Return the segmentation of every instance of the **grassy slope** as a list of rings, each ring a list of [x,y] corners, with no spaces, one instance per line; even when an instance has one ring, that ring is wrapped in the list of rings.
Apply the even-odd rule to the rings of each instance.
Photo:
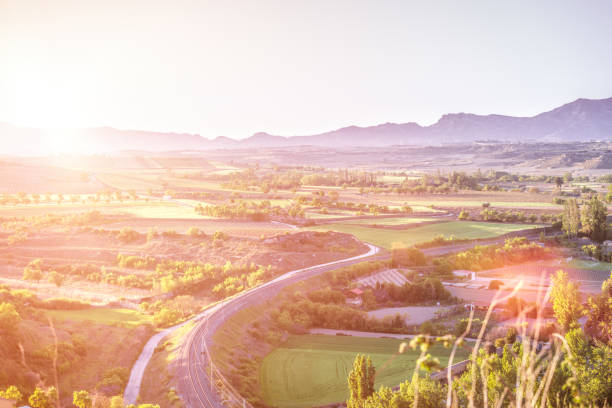
[[[352,234],[361,240],[390,249],[393,243],[402,243],[408,246],[423,242],[429,241],[442,234],[447,237],[453,236],[458,239],[471,239],[492,238],[510,232],[533,228],[537,226],[528,224],[511,224],[461,221],[453,221],[441,223],[431,224],[404,230],[392,230],[336,223],[332,224],[309,227],[309,229],[321,231],[332,230]]]
[[[291,337],[282,347],[275,350],[265,358],[260,373],[265,402],[272,406],[297,408],[323,405],[342,401],[347,398],[347,377],[355,357],[359,353],[370,355],[377,369],[376,388],[382,385],[394,386],[410,378],[420,352],[411,350],[401,355],[397,354],[401,340],[384,338],[366,338],[343,336],[325,336],[303,335]],[[440,361],[443,366],[447,363],[450,350],[437,345],[431,351]],[[464,360],[468,352],[461,350],[456,356],[456,361]]]

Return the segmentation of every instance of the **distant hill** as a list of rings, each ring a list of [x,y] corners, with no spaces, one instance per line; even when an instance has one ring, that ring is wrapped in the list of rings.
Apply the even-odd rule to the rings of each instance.
[[[414,122],[402,123],[388,123],[365,127],[350,126],[319,134],[288,137],[259,132],[245,139],[237,140],[222,136],[210,140],[199,135],[189,134],[123,130],[106,127],[71,130],[65,131],[73,134],[80,151],[94,153],[127,150],[166,151],[299,146],[306,145],[329,147],[411,145],[437,145],[449,143],[467,143],[482,140],[494,140],[510,142],[559,142],[601,140],[612,140],[612,98],[598,100],[580,99],[532,117],[516,117],[500,115],[478,115],[466,113],[445,114],[432,126],[421,126]],[[40,130],[0,123],[0,154],[44,154],[50,151],[49,146],[53,141]]]

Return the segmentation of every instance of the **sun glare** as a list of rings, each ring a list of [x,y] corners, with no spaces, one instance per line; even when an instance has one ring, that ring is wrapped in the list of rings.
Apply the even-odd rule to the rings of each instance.
[[[44,139],[44,146],[47,152],[52,155],[65,154],[75,154],[82,153],[87,151],[86,146],[83,144],[74,130],[66,129],[47,129],[43,131]]]

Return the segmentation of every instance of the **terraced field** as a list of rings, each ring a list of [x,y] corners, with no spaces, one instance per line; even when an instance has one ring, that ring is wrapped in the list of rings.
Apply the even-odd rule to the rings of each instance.
[[[313,230],[324,231],[330,230],[352,234],[359,239],[385,248],[390,249],[394,243],[400,243],[409,246],[429,241],[440,235],[447,237],[453,236],[457,239],[480,239],[493,238],[511,232],[535,228],[539,226],[532,224],[511,224],[484,222],[458,221],[450,221],[420,226],[404,230],[379,228],[356,225],[351,225],[347,223],[337,223],[308,227]]]
[[[377,370],[376,389],[382,385],[395,386],[411,377],[420,352],[410,350],[403,354],[398,354],[398,349],[402,340],[386,338],[369,338],[346,336],[301,335],[290,337],[282,347],[275,350],[264,359],[260,372],[265,404],[285,408],[298,408],[318,406],[340,402],[347,398],[347,377],[355,357],[359,353],[370,355]],[[432,354],[438,358],[443,366],[447,364],[450,350],[437,345],[432,350]],[[459,350],[455,361],[463,360],[467,355],[467,351]]]

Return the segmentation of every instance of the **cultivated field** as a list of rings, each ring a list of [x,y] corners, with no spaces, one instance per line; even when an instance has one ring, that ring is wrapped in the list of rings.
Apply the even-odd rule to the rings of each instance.
[[[361,240],[389,249],[396,243],[400,243],[409,246],[429,241],[441,235],[447,238],[453,236],[457,239],[480,239],[493,238],[507,233],[530,229],[539,227],[532,224],[511,224],[483,222],[451,221],[422,226],[401,230],[368,227],[337,223],[308,227],[310,229],[320,231],[326,231],[330,230],[352,234]]]
[[[347,378],[355,357],[359,353],[370,355],[377,370],[375,387],[385,386],[395,386],[409,378],[412,374],[419,352],[409,349],[405,354],[397,354],[402,340],[397,339],[342,336],[301,335],[291,337],[282,347],[275,350],[265,358],[260,373],[265,402],[271,406],[297,408],[319,406],[343,401],[348,397]],[[431,348],[431,353],[439,359],[443,366],[447,363],[450,350],[438,345]],[[468,353],[462,349],[456,356],[456,361],[462,361]]]

